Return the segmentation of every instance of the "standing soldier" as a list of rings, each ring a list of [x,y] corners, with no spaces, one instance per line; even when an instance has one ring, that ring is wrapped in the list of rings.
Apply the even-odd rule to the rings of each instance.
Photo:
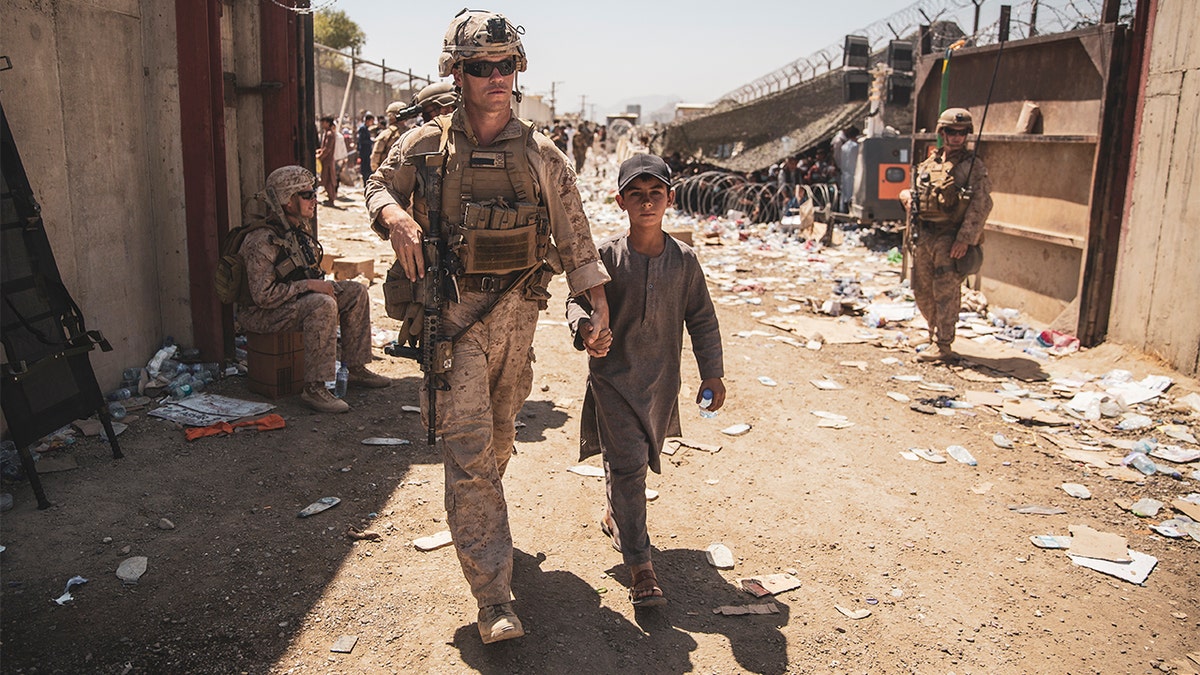
[[[572,150],[575,162],[575,169],[576,173],[581,173],[585,162],[588,149],[592,145],[594,138],[593,134],[588,123],[583,122],[574,136],[572,140]]]
[[[406,108],[400,101],[394,101],[387,106],[386,111],[387,127],[375,137],[370,160],[371,167],[376,168],[381,166],[392,146],[404,131],[400,129],[400,113]]]
[[[540,307],[544,307],[550,272],[565,270],[572,295],[586,293],[593,309],[587,346],[609,338],[607,300],[602,286],[610,279],[594,244],[573,173],[562,153],[530,123],[515,117],[511,109],[517,71],[525,71],[526,59],[518,28],[503,16],[489,11],[463,10],[450,22],[439,61],[440,76],[452,76],[462,100],[459,109],[407,134],[368,182],[367,203],[374,228],[390,241],[398,259],[393,272],[412,283],[431,282],[421,241],[432,211],[418,185],[417,155],[442,155],[441,229],[456,244],[458,302],[448,302],[442,314],[443,339],[453,338],[452,366],[445,377],[447,387],[437,394],[436,420],[444,463],[446,516],[461,566],[479,608],[478,628],[484,644],[519,637],[525,633],[511,603],[513,547],[502,481],[514,445],[516,416],[532,386],[532,344]],[[428,422],[430,377],[425,378],[421,408]]]
[[[936,129],[941,146],[916,168],[913,190],[900,194],[910,217],[913,256],[912,289],[918,307],[928,323],[932,345],[917,357],[922,361],[948,361],[956,358],[951,346],[955,337],[955,327],[961,307],[961,285],[966,276],[977,272],[982,261],[980,243],[987,218],[992,208],[991,185],[986,168],[976,155],[967,149],[967,138],[974,130],[971,112],[962,108],[949,108],[940,114]]]

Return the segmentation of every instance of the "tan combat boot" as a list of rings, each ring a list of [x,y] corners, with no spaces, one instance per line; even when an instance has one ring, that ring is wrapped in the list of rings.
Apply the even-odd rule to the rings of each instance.
[[[322,382],[311,382],[306,384],[300,396],[301,400],[309,407],[318,412],[335,414],[348,412],[351,408],[345,401],[337,398],[328,390]]]
[[[934,362],[936,361],[949,362],[957,360],[957,355],[952,351],[951,343],[947,342],[938,342],[935,347],[931,346],[917,356],[917,360],[921,362]]]
[[[524,633],[521,623],[514,611],[511,602],[487,606],[480,608],[478,616],[478,625],[481,638],[484,644],[489,644],[500,641],[522,637]]]
[[[391,378],[374,373],[364,365],[349,367],[349,377],[348,384],[358,387],[369,388],[385,388],[391,386],[392,382]]]

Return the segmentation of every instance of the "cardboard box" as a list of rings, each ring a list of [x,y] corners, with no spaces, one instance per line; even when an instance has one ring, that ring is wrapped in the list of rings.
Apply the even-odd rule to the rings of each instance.
[[[333,273],[335,280],[342,280],[353,279],[360,275],[368,279],[372,279],[374,275],[374,263],[375,261],[373,257],[343,257],[333,261],[332,265]]]
[[[690,229],[679,228],[675,229],[667,229],[666,233],[676,239],[690,246],[693,246],[693,231]]]
[[[247,364],[248,374],[247,387],[251,391],[270,398],[276,398],[300,393],[304,385],[304,361],[303,334],[299,332],[282,332],[269,334],[247,334]]]
[[[334,262],[342,257],[340,254],[325,252],[319,267],[327,274],[332,273]]]

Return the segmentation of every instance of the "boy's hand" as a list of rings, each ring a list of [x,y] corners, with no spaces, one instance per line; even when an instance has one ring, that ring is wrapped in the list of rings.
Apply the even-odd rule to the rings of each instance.
[[[709,411],[717,411],[723,406],[726,396],[726,389],[721,378],[710,378],[702,381],[696,395],[696,404],[699,405],[702,399],[703,390],[708,389],[713,393],[713,399],[712,403],[708,408]]]
[[[580,322],[578,330],[582,338],[586,350],[589,356],[600,358],[606,356],[613,342],[612,332],[606,327],[600,330],[590,319],[585,319]]]

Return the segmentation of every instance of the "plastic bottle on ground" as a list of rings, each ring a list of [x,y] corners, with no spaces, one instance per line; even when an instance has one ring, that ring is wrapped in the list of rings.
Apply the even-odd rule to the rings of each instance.
[[[700,416],[707,419],[715,418],[718,414],[718,412],[709,409],[713,401],[713,391],[706,389],[702,391],[701,402],[698,404]]]
[[[132,397],[132,391],[128,388],[121,388],[108,392],[104,397],[109,401],[119,401],[128,399]]]
[[[1153,475],[1157,470],[1156,464],[1143,453],[1134,451],[1129,454],[1123,461],[1124,464],[1131,466],[1146,475]]]
[[[345,397],[348,385],[349,372],[345,364],[339,364],[336,373],[334,395],[340,399]]]
[[[113,420],[119,420],[127,416],[127,411],[124,405],[116,401],[113,401],[108,404],[108,410]]]

